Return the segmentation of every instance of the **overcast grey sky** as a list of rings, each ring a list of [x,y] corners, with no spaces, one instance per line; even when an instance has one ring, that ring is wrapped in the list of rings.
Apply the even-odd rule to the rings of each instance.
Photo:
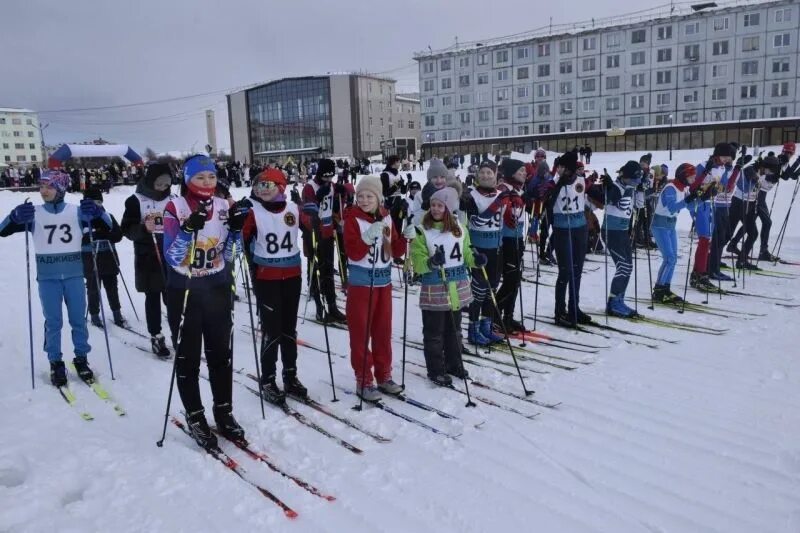
[[[98,136],[142,150],[149,146],[157,151],[200,149],[206,142],[204,109],[215,108],[219,148],[229,149],[225,93],[237,87],[277,78],[340,71],[364,70],[396,77],[398,92],[417,90],[417,69],[411,55],[432,45],[434,50],[452,45],[456,36],[461,42],[518,33],[546,25],[552,16],[554,25],[610,16],[661,5],[667,0],[562,0],[551,2],[524,0],[393,1],[373,0],[134,0],[126,2],[115,0],[0,0],[0,55],[4,69],[0,75],[0,107],[26,107],[41,111],[41,122],[51,124],[44,132],[47,144],[89,140]],[[153,105],[65,113],[47,111],[128,104],[211,93]]]

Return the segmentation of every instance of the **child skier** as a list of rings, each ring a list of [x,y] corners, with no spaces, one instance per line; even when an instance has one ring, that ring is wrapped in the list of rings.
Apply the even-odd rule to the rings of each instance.
[[[164,336],[161,332],[161,301],[165,296],[165,288],[166,268],[162,258],[164,222],[163,214],[167,204],[173,197],[170,189],[173,178],[172,171],[168,165],[163,163],[151,163],[147,167],[144,177],[137,183],[136,192],[125,201],[125,209],[121,222],[121,229],[124,235],[133,242],[135,281],[136,290],[145,294],[145,313],[148,331],[151,337],[151,348],[154,354],[160,357],[170,357],[170,352],[166,345]],[[177,332],[172,331],[172,338],[176,338]]]
[[[70,182],[69,176],[59,170],[49,170],[42,173],[40,180],[40,193],[45,204],[36,206],[26,202],[16,207],[0,225],[0,238],[22,231],[31,231],[35,251],[39,294],[45,319],[45,340],[44,347],[50,363],[50,380],[58,388],[67,384],[67,377],[61,351],[62,301],[66,304],[75,355],[73,362],[80,378],[89,383],[94,377],[86,359],[91,348],[88,342],[88,331],[85,317],[86,299],[84,290],[81,245],[82,225],[101,217],[104,213],[104,209],[88,199],[82,200],[80,206],[64,202],[64,197]]]
[[[213,413],[219,432],[235,440],[244,440],[244,431],[232,415],[232,367],[230,346],[232,301],[230,271],[235,249],[239,248],[240,234],[247,211],[236,204],[230,210],[227,201],[214,197],[217,179],[215,163],[206,155],[194,155],[184,162],[184,183],[180,196],[170,201],[165,208],[163,256],[169,267],[167,282],[167,309],[171,330],[176,333],[176,370],[178,390],[185,409],[187,425],[197,443],[206,448],[216,447],[216,440],[207,423],[199,389],[199,377],[201,350],[205,350],[213,399]]]
[[[693,164],[683,163],[676,168],[674,180],[670,181],[661,191],[658,198],[651,227],[652,235],[662,256],[662,261],[652,293],[653,301],[666,304],[675,304],[682,303],[682,299],[671,291],[671,283],[677,260],[678,249],[676,223],[679,212],[684,208],[693,209],[696,204],[710,198],[711,190],[701,192],[698,188],[690,192],[690,188],[696,179],[696,169]]]
[[[469,233],[465,232],[452,212],[458,208],[459,200],[457,192],[453,188],[447,187],[435,192],[430,198],[430,209],[423,217],[418,228],[418,237],[413,241],[411,254],[415,273],[421,275],[421,286],[419,302],[422,312],[424,353],[428,378],[438,385],[448,386],[452,384],[451,375],[464,379],[469,376],[463,365],[461,355],[461,309],[469,305],[472,300],[467,269],[474,267],[483,268],[487,262],[487,256],[481,253],[472,254]]]
[[[127,322],[121,314],[121,306],[118,291],[117,277],[119,273],[114,245],[122,240],[122,233],[120,227],[114,217],[105,211],[100,218],[93,220],[82,237],[82,255],[84,275],[86,283],[89,313],[93,326],[104,327],[100,314],[100,287],[96,284],[95,269],[95,260],[97,267],[97,277],[105,290],[109,306],[112,311],[114,324],[120,327],[128,327]],[[102,190],[95,186],[91,186],[84,193],[84,199],[88,199],[96,203],[101,208],[103,204]],[[92,248],[92,240],[94,244],[94,255]]]
[[[355,374],[358,394],[366,401],[376,401],[380,399],[380,391],[390,394],[399,394],[403,388],[393,381],[391,373],[392,355],[391,341],[392,303],[391,269],[392,259],[403,257],[406,247],[406,241],[399,238],[386,209],[382,207],[383,199],[380,177],[375,176],[363,176],[358,182],[356,189],[356,204],[345,211],[344,241],[348,259],[348,290],[346,307],[350,340],[351,364]],[[374,387],[373,375],[378,384],[378,388]]]
[[[758,161],[755,165],[744,167],[744,178],[737,181],[731,202],[729,235],[741,221],[745,234],[745,239],[736,261],[736,268],[757,269],[758,267],[750,262],[750,253],[758,235],[756,224],[758,213],[757,203],[759,192],[760,184],[776,181],[780,170],[780,161],[771,153],[766,157]]]
[[[242,233],[245,250],[254,273],[254,288],[259,306],[259,313],[262,337],[261,360],[262,371],[261,384],[264,398],[273,403],[284,404],[286,394],[304,399],[307,395],[307,390],[297,378],[297,362],[296,327],[302,282],[301,271],[301,258],[298,238],[299,218],[298,206],[285,198],[286,178],[280,170],[268,168],[256,177],[251,198],[253,208],[247,213]],[[279,347],[281,354],[284,391],[280,390],[276,382],[276,366]]]

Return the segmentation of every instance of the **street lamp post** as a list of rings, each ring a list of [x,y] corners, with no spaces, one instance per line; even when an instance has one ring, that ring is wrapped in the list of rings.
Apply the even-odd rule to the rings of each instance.
[[[672,162],[673,154],[672,132],[673,126],[673,116],[671,113],[668,118],[669,118],[670,128],[669,126],[668,134],[669,156],[670,162]]]

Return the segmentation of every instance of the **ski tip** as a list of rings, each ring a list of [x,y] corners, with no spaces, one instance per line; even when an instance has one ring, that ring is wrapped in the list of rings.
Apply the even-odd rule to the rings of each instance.
[[[295,519],[299,516],[297,512],[291,509],[285,509],[284,512],[285,516],[290,519]]]

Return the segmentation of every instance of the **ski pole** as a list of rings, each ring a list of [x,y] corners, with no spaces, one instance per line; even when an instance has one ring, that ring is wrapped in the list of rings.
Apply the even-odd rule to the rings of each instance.
[[[195,256],[198,234],[198,230],[194,230],[189,253],[189,260],[186,285],[184,291],[176,342],[176,353],[173,365],[165,413],[161,439],[155,444],[159,447],[163,447],[168,422],[172,396],[175,381],[178,357],[180,357],[179,353],[183,336],[186,309],[190,292],[189,285],[191,281]]]
[[[538,301],[540,278],[540,263],[539,250],[537,246],[535,265],[536,263],[536,282],[535,286],[534,309],[534,320],[533,331],[536,331],[537,326],[538,314]],[[532,251],[533,254],[533,248]]]
[[[408,303],[409,281],[407,278],[404,288],[403,330],[402,341],[402,357],[401,380],[401,387],[405,390],[405,377],[406,357],[407,335],[407,323]],[[410,270],[410,249],[409,242],[406,238],[406,252],[403,270],[403,276],[407,276]],[[404,229],[403,234],[408,223],[408,219],[404,219]]]
[[[115,260],[116,265],[125,290],[137,321],[140,321],[140,319],[137,312],[123,274],[118,257],[116,249],[113,245],[110,240],[106,239],[104,240],[108,243],[112,251],[112,254]]]
[[[457,324],[454,314],[456,312],[461,313],[461,310],[453,310],[453,306],[445,270],[444,265],[440,265],[440,275],[442,279],[443,288],[447,298],[448,308],[446,312],[449,316],[453,330],[453,335],[457,337],[459,344],[462,342],[462,334],[460,328]],[[465,372],[461,350],[459,349],[458,357],[463,381],[464,382],[467,399],[466,407],[476,407],[476,405],[471,399],[467,377]]]
[[[519,283],[518,281],[518,296],[521,316],[520,323],[522,327],[522,341],[520,345],[522,347],[526,346],[525,336],[524,334],[526,330],[524,323],[525,316],[524,313],[523,301],[522,282],[522,278],[524,271],[524,250],[520,250],[524,245],[524,237],[527,233],[527,229],[523,227],[523,240],[515,239],[515,251],[517,258]],[[523,218],[524,216],[524,210],[523,212]]]
[[[372,259],[372,266],[370,276],[370,283],[368,296],[367,319],[365,327],[364,344],[364,351],[360,375],[361,381],[361,385],[359,388],[359,403],[352,408],[360,412],[363,408],[363,393],[365,386],[365,379],[367,356],[369,345],[370,332],[372,315],[372,307],[374,287],[374,276],[379,253],[378,246],[379,237],[376,237],[372,246],[374,251]]]
[[[647,228],[647,232],[645,236],[646,240],[646,251],[648,267],[649,283],[650,300],[650,304],[648,307],[649,310],[654,310],[653,290],[652,271],[651,261],[650,246],[651,233],[652,221],[652,216],[649,216],[649,210],[648,215],[645,219],[650,221]]]
[[[695,225],[693,221],[690,231],[690,246],[689,251],[687,257],[687,268],[685,280],[684,291],[683,299],[681,309],[678,310],[678,313],[683,314],[685,310],[686,301],[689,283],[689,279],[691,267],[692,250],[693,246]],[[697,207],[695,203],[695,217],[697,212]],[[677,255],[677,249],[676,252]]]
[[[333,402],[337,402],[335,390],[335,385],[332,367],[332,360],[328,332],[327,323],[329,315],[329,310],[327,307],[327,303],[323,301],[321,289],[321,285],[319,273],[318,258],[318,247],[315,233],[312,233],[312,271],[316,271],[317,273],[316,279],[317,291],[320,296],[320,302],[323,308],[324,315],[324,319],[322,322],[323,327],[328,361],[331,381],[331,385],[333,397]]]
[[[608,232],[607,217],[608,195],[608,188],[604,185],[604,202],[603,225],[603,229],[605,230],[604,247],[604,267],[605,271],[604,275],[605,289],[605,293],[608,299],[609,292],[608,271]],[[606,324],[607,326],[609,321],[608,316],[608,304],[606,307]],[[610,177],[607,172],[607,169],[604,168],[604,176]]]
[[[526,396],[533,394],[533,391],[528,390],[524,381],[517,359],[510,341],[510,338],[504,321],[501,320],[500,322],[509,351],[512,357],[519,377],[522,385],[523,390]],[[496,299],[495,292],[489,280],[486,270],[485,267],[481,267],[481,271],[486,281],[494,308],[496,313],[500,316],[500,310]]]
[[[779,238],[777,242],[777,250],[773,252],[773,257],[778,258],[786,232],[788,225],[789,217],[797,196],[798,192],[798,188],[800,188],[800,180],[798,180],[795,186],[787,213],[780,232],[779,233]],[[773,265],[777,264],[777,258],[773,263]]]
[[[634,309],[637,315],[638,313],[638,260],[637,245],[634,239],[633,246],[633,250],[634,282],[634,292],[635,296],[634,303]],[[634,219],[638,225],[639,224],[638,215],[638,209],[634,217]]]
[[[96,244],[93,237],[93,229],[91,226],[91,222],[89,222],[87,227],[90,244],[92,252],[93,267],[94,273],[94,278],[97,290],[98,298],[103,324],[103,329],[107,353],[111,379],[115,380],[109,342],[108,338],[107,327],[103,303],[102,290],[97,263],[97,253]]]
[[[247,297],[250,324],[256,372],[259,385],[259,397],[261,406],[262,420],[265,419],[263,392],[261,385],[261,376],[259,356],[256,344],[256,338],[252,305],[249,277],[250,269],[248,260],[246,255],[243,251],[240,261],[240,268],[242,271],[242,276],[245,286]],[[248,264],[248,272],[243,272],[243,261]]]
[[[32,389],[35,389],[34,351],[33,346],[32,312],[31,289],[30,258],[29,232],[32,231],[31,223],[27,223],[25,231],[26,267],[27,280],[28,312],[29,338],[30,359],[31,379]],[[29,199],[26,199],[25,203],[29,203]]]

